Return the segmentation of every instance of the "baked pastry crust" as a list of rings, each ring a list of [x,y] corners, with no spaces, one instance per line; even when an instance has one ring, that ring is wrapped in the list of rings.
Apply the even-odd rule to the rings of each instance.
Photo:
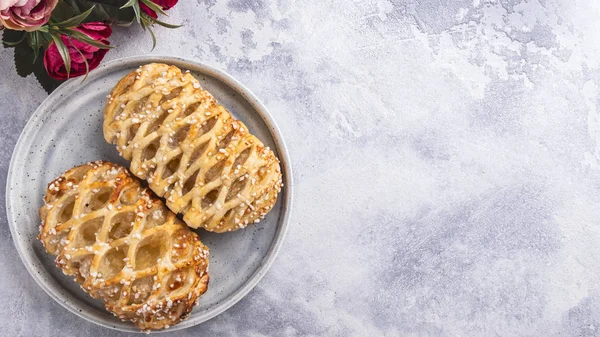
[[[50,254],[56,255],[57,266],[67,275],[71,275],[85,291],[95,298],[104,300],[106,309],[122,320],[129,320],[142,330],[150,330],[167,328],[187,316],[199,298],[207,289],[209,279],[208,270],[208,248],[201,243],[197,235],[175,217],[153,193],[141,187],[137,179],[133,178],[125,168],[108,162],[97,161],[73,168],[49,184],[44,200],[45,204],[40,210],[41,224],[38,238]]]
[[[116,145],[121,156],[131,161],[130,170],[136,176],[147,181],[151,189],[158,195],[165,198],[167,206],[174,212],[183,214],[183,219],[190,227],[197,228],[201,227],[214,232],[223,232],[236,230],[258,222],[273,208],[282,185],[282,177],[279,161],[271,150],[252,134],[244,124],[232,117],[224,107],[218,104],[211,94],[201,88],[199,83],[189,72],[183,73],[175,66],[153,63],[141,67],[124,77],[110,93],[104,113],[104,136],[107,141]]]

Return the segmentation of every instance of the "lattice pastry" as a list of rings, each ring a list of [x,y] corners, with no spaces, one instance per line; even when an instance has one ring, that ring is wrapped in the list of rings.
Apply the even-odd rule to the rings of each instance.
[[[219,105],[210,93],[202,89],[199,83],[189,72],[183,73],[178,67],[162,64],[149,64],[139,68],[122,79],[110,93],[104,113],[104,136],[107,141],[116,145],[120,155],[131,162],[131,173],[148,182],[151,189],[160,196],[165,197],[167,206],[174,212],[183,214],[184,221],[193,228],[202,227],[210,231],[219,232],[233,231],[259,221],[273,208],[282,185],[282,178],[279,161],[271,150],[249,132],[245,125],[231,116],[223,106]]]
[[[197,235],[175,217],[153,193],[142,188],[137,180],[124,168],[115,164],[99,161],[75,167],[49,184],[40,213],[42,221],[39,238],[48,252],[57,256],[56,264],[67,275],[73,276],[83,289],[95,298],[104,300],[106,309],[123,320],[129,320],[142,330],[167,328],[187,316],[200,296],[208,289],[208,248],[201,243]]]

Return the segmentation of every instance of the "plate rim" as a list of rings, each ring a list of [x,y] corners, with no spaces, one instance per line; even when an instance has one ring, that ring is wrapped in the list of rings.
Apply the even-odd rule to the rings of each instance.
[[[216,317],[233,306],[248,294],[260,281],[273,264],[282,246],[288,230],[292,207],[294,182],[293,182],[291,162],[284,139],[277,125],[266,107],[252,91],[228,73],[206,63],[186,58],[160,55],[137,55],[112,60],[102,64],[88,75],[91,78],[97,77],[115,67],[124,67],[132,65],[155,62],[169,63],[179,65],[188,64],[220,80],[244,97],[253,108],[268,128],[277,149],[283,172],[284,187],[280,195],[282,199],[282,211],[275,236],[265,256],[249,279],[230,296],[205,313],[198,316],[194,321],[190,318],[169,328],[151,332],[156,333],[172,332],[195,326]],[[51,103],[62,96],[65,91],[78,84],[79,78],[74,78],[66,81],[44,99],[28,119],[19,136],[13,150],[7,173],[5,196],[5,204],[8,225],[14,245],[22,262],[33,279],[47,294],[64,308],[89,322],[111,329],[120,331],[142,333],[139,329],[132,324],[130,329],[97,320],[91,315],[79,310],[59,295],[51,290],[42,279],[41,274],[35,272],[33,264],[21,249],[17,241],[16,225],[13,216],[13,206],[14,202],[10,192],[13,184],[13,174],[17,160],[21,157],[24,140],[28,133],[32,132],[36,121],[40,118],[45,106]]]

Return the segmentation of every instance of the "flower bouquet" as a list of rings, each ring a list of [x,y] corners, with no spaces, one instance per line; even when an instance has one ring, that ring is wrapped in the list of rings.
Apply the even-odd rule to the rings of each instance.
[[[169,28],[175,28],[180,26],[166,23],[158,19],[159,14],[166,15],[165,11],[174,6],[179,0],[0,0],[0,30],[2,30],[2,44],[7,48],[14,48],[14,56],[17,73],[24,78],[33,73],[43,88],[49,93],[67,79],[85,75],[98,66],[111,46],[108,39],[112,32],[111,25],[128,26],[135,22],[150,33],[154,46],[157,42],[151,27],[155,24]]]

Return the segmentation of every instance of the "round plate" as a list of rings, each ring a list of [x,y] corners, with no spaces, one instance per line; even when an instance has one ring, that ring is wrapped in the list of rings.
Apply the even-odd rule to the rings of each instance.
[[[27,269],[39,285],[60,304],[80,317],[103,326],[125,331],[139,331],[133,324],[121,321],[105,310],[102,301],[94,300],[55,266],[54,257],[48,254],[36,237],[39,231],[40,219],[38,213],[48,182],[73,167],[92,160],[108,160],[128,167],[128,163],[119,156],[114,146],[104,140],[102,128],[103,112],[106,96],[122,77],[141,65],[153,62],[168,63],[190,71],[200,82],[203,88],[207,90],[237,118],[245,123],[252,133],[273,149],[281,160],[284,185],[274,208],[261,223],[232,233],[218,234],[198,230],[201,239],[210,249],[210,282],[208,290],[202,297],[188,319],[166,330],[171,331],[196,325],[218,315],[244,297],[261,279],[272,264],[285,236],[292,202],[292,182],[290,162],[283,139],[266,108],[247,88],[227,74],[202,63],[171,57],[144,57],[122,59],[106,63],[90,73],[86,80],[76,79],[69,80],[53,92],[32,115],[21,134],[14,151],[9,168],[6,195],[7,216],[14,243]]]

